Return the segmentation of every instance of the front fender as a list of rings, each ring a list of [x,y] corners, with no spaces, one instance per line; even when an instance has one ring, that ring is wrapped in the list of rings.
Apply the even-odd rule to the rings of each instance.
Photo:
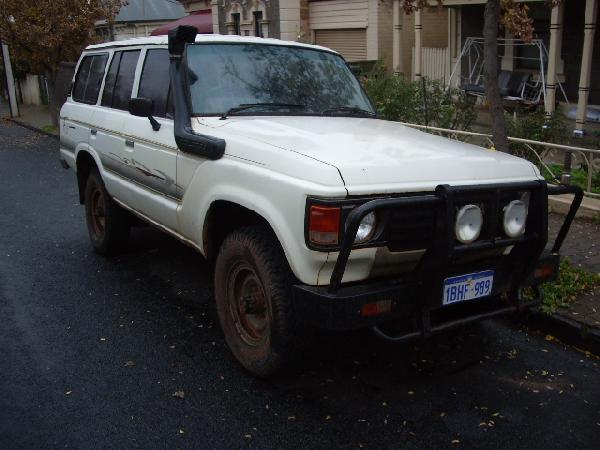
[[[306,247],[304,236],[305,205],[307,195],[320,195],[331,198],[343,198],[347,194],[343,186],[326,186],[298,179],[270,170],[264,166],[245,162],[241,163],[232,158],[225,157],[217,161],[206,161],[198,167],[186,191],[179,210],[179,218],[182,234],[200,245],[202,251],[206,256],[202,235],[210,206],[216,201],[221,200],[232,202],[255,212],[268,222],[279,240],[292,270],[299,280],[308,284],[316,284],[319,271],[327,259],[327,253],[312,251]]]

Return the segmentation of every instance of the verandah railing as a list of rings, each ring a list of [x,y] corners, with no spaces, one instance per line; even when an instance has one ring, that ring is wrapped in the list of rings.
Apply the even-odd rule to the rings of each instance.
[[[582,167],[586,172],[586,182],[584,187],[585,195],[600,198],[600,194],[593,191],[593,182],[594,174],[600,171],[600,149],[593,149],[567,145],[551,143],[513,137],[508,137],[509,142],[513,144],[518,144],[528,149],[538,159],[538,166],[542,172],[545,171],[559,182],[559,178],[550,165],[554,163],[561,163],[564,159],[564,154],[568,152],[577,157],[583,162]],[[484,133],[449,129],[401,122],[403,125],[467,142],[484,146],[493,146],[492,135]],[[558,152],[561,154],[561,158],[556,158]],[[570,172],[564,169],[563,175]]]

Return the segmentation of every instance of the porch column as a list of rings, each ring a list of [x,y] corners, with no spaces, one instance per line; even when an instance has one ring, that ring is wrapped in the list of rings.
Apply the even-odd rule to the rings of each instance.
[[[447,84],[453,69],[453,62],[455,57],[456,57],[457,39],[456,33],[457,27],[456,9],[452,7],[447,8],[448,16],[448,23],[447,54],[445,76],[445,84]]]
[[[220,34],[221,32],[219,25],[218,12],[218,0],[211,0],[210,4],[211,6],[212,29],[212,33],[216,34]]]
[[[7,86],[9,97],[9,101],[10,111],[11,117],[19,117],[19,112],[15,85],[15,81],[13,75],[12,67],[8,45],[2,43],[2,55],[4,63]]]
[[[596,26],[597,6],[597,0],[586,0],[585,15],[584,38],[580,76],[578,98],[578,103],[575,134],[580,136],[584,134],[584,127],[586,119],[586,113],[588,101],[592,63],[593,45]]]
[[[419,9],[414,13],[415,15],[414,19],[415,23],[415,38],[414,71],[414,76],[415,80],[419,80],[421,78],[422,64],[422,38],[421,33],[422,29],[421,14],[421,10]]]
[[[514,71],[515,62],[514,57],[514,53],[515,47],[513,42],[505,42],[504,51],[504,55],[501,60],[501,70],[511,71],[510,72]],[[509,40],[514,39],[514,35],[508,31],[505,31],[505,39]]]
[[[400,44],[402,26],[400,20],[401,20],[400,5],[400,0],[393,0],[393,66],[393,70],[395,74],[399,74],[402,70],[401,65],[402,65],[401,50],[401,42]]]
[[[562,38],[562,31],[563,15],[564,11],[563,4],[552,7],[551,14],[550,33],[549,56],[546,80],[546,95],[545,110],[547,117],[555,113],[557,81],[557,67],[561,56]]]

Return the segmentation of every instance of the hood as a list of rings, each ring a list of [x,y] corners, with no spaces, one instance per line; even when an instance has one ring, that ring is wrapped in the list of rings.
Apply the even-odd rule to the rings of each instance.
[[[523,159],[499,152],[419,131],[394,122],[375,119],[340,117],[255,117],[232,117],[226,120],[213,122],[209,125],[217,126],[224,137],[232,133],[304,155],[334,166],[339,170],[350,195],[431,190],[439,184],[478,184],[484,182],[505,182],[538,179],[534,165]]]

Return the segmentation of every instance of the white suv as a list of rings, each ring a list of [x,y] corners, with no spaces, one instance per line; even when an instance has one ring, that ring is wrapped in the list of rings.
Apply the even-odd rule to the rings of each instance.
[[[535,304],[539,296],[525,302],[520,294],[524,286],[534,286],[556,276],[559,249],[573,217],[569,216],[552,252],[543,253],[547,240],[547,195],[577,190],[547,185],[534,165],[520,158],[409,129],[399,124],[378,119],[374,107],[342,57],[328,48],[279,40],[217,35],[197,36],[194,27],[178,27],[167,37],[144,38],[88,46],[82,55],[74,77],[71,95],[61,110],[61,160],[76,171],[81,203],[85,204],[89,234],[95,250],[106,255],[123,249],[136,216],[179,239],[215,262],[215,294],[220,322],[233,355],[251,372],[266,377],[301,357],[318,329],[371,328],[377,336],[396,343]]]

